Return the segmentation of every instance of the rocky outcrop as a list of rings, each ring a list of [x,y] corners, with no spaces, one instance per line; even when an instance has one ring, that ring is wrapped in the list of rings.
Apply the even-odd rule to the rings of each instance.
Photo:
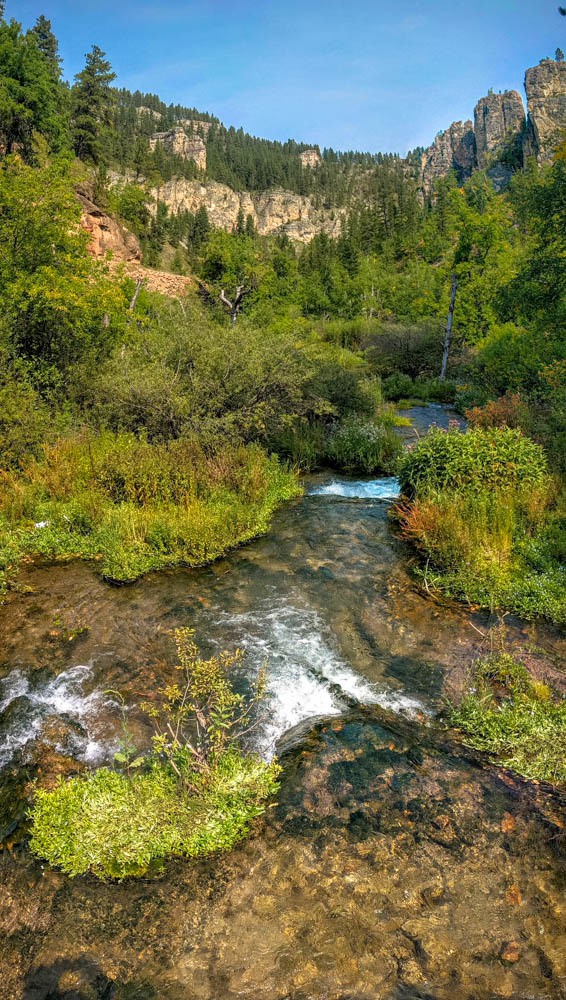
[[[474,129],[477,163],[479,169],[485,169],[493,164],[506,146],[514,142],[521,133],[525,122],[525,113],[522,100],[518,92],[513,90],[499,94],[491,93],[479,100],[474,111]]]
[[[211,225],[230,231],[236,226],[240,212],[246,217],[251,215],[255,227],[261,236],[279,232],[288,234],[289,238],[299,242],[308,242],[320,231],[334,237],[340,235],[343,210],[332,212],[316,209],[309,198],[281,189],[275,189],[262,192],[236,192],[227,186],[213,181],[205,183],[182,179],[173,179],[154,192],[154,196],[167,205],[172,214],[187,210],[194,213],[203,206],[207,209]]]
[[[102,259],[110,254],[114,262],[141,262],[141,249],[137,237],[120,224],[116,219],[109,215],[92,201],[92,194],[87,187],[80,187],[76,192],[82,207],[82,226],[90,235],[89,250],[94,257]]]
[[[139,106],[136,110],[137,115],[141,118],[145,116],[150,117],[154,120],[157,121],[161,120],[162,116],[160,112],[149,108],[145,106]]]
[[[314,148],[303,151],[300,155],[301,163],[303,167],[317,168],[321,162],[321,157],[319,151]]]
[[[173,298],[181,298],[187,294],[189,290],[196,288],[196,282],[190,277],[145,267],[140,264],[126,264],[125,271],[134,281],[142,281],[144,286],[149,291],[158,293]]]
[[[212,122],[195,119],[179,119],[177,124],[191,132],[202,134],[206,138],[213,124]]]
[[[486,169],[496,188],[500,190],[507,185],[514,169],[534,155],[540,163],[547,162],[566,133],[566,62],[544,59],[540,64],[527,70],[525,80],[528,115],[526,119],[522,98],[517,91],[512,90],[497,94],[491,93],[480,99],[474,110],[474,125],[470,122],[457,122],[438,135],[431,147],[424,152],[421,162],[420,188],[425,199],[430,199],[436,181],[454,169],[460,182],[465,180],[475,168]]]
[[[194,133],[188,134],[183,127],[178,126],[166,132],[156,133],[149,140],[150,149],[154,150],[158,144],[162,145],[167,152],[195,162],[198,168],[204,172],[206,168],[207,157],[205,140],[199,135]]]
[[[566,62],[545,59],[537,66],[527,69],[525,77],[525,88],[527,96],[528,124],[525,146],[525,158],[534,154],[540,163],[548,162],[560,140],[566,135]]]
[[[471,119],[464,122],[453,122],[448,129],[438,134],[432,146],[423,153],[421,164],[421,186],[426,199],[430,198],[436,180],[447,175],[451,170],[455,171],[460,184],[471,175],[476,163],[475,138]]]

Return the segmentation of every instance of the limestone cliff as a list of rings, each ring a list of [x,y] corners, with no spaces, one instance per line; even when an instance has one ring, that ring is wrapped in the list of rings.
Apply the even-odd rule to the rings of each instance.
[[[321,156],[317,149],[313,148],[303,151],[300,155],[301,163],[303,167],[310,167],[314,169],[320,165],[321,161]]]
[[[166,205],[172,214],[187,210],[194,213],[201,207],[205,206],[212,226],[230,231],[235,227],[241,210],[245,217],[250,215],[259,234],[285,233],[295,241],[308,242],[318,233],[323,231],[334,237],[340,234],[343,211],[317,210],[309,198],[281,189],[274,189],[262,192],[236,192],[227,186],[214,181],[204,182],[173,178],[152,195]]]
[[[174,154],[195,162],[198,168],[204,172],[206,168],[207,159],[206,144],[201,136],[192,132],[188,135],[184,127],[177,126],[167,132],[155,133],[149,140],[150,149],[153,150],[160,143],[168,153]]]
[[[457,176],[460,183],[470,176],[475,166],[476,161],[475,142],[473,127],[471,120],[452,123],[448,129],[438,134],[433,144],[423,154],[421,162],[421,187],[426,198],[430,197],[436,180],[447,175],[451,170],[455,170]]]
[[[504,146],[521,134],[525,121],[525,113],[522,100],[518,92],[513,90],[499,94],[491,93],[478,102],[474,111],[474,130],[477,160],[477,165],[481,170],[491,165],[503,150]]]
[[[545,59],[538,66],[528,69],[525,78],[528,116],[526,120],[522,98],[518,92],[513,90],[497,94],[491,93],[479,100],[474,110],[474,122],[457,122],[438,135],[433,144],[422,154],[420,184],[425,199],[429,199],[436,180],[447,175],[450,170],[455,171],[459,181],[465,180],[475,168],[486,169],[498,189],[505,187],[517,165],[534,155],[540,163],[547,162],[566,131],[566,63]]]
[[[537,66],[527,69],[525,77],[525,88],[527,96],[528,124],[525,152],[526,157],[534,154],[540,163],[544,163],[550,159],[555,148],[566,133],[566,63],[545,59]]]
[[[208,121],[204,121],[199,119],[178,119],[178,125],[194,133],[200,133],[206,138],[214,123]]]

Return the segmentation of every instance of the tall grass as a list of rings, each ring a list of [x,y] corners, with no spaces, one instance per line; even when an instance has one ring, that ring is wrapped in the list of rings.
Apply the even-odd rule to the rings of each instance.
[[[530,778],[560,783],[566,783],[566,700],[554,698],[546,685],[532,681],[525,667],[508,654],[499,652],[478,660],[473,670],[468,691],[459,707],[451,713],[451,723],[463,730],[466,742],[473,747],[486,751],[499,759],[505,765]]]
[[[299,493],[296,477],[256,445],[229,446],[207,454],[196,440],[178,440],[165,444],[149,444],[129,434],[92,434],[84,432],[61,440],[45,448],[42,459],[30,458],[21,471],[3,473],[0,482],[0,570],[5,588],[13,577],[18,563],[24,555],[40,555],[52,559],[78,557],[95,560],[104,577],[125,583],[150,570],[176,564],[199,565],[218,557],[230,548],[264,532],[277,505]]]
[[[565,530],[560,497],[546,470],[542,449],[516,431],[503,428],[467,433],[437,431],[419,443],[403,464],[400,477],[405,496],[395,511],[402,536],[413,544],[423,559],[418,573],[428,587],[481,606],[512,610],[527,618],[542,616],[558,622],[566,621],[566,574],[559,557]]]

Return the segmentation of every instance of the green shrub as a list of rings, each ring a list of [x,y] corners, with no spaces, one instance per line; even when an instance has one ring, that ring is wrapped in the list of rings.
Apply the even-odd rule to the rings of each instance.
[[[501,490],[538,487],[543,483],[547,472],[543,449],[515,429],[503,427],[486,429],[475,428],[465,432],[455,428],[448,431],[434,429],[407,453],[400,470],[401,489],[408,497],[423,496],[435,491],[463,492],[480,492],[487,489]]]
[[[401,372],[395,372],[383,380],[383,393],[385,398],[389,400],[396,401],[406,398],[411,398],[417,394],[415,390],[415,385],[411,377]]]
[[[37,790],[33,811],[30,846],[33,853],[72,876],[90,872],[104,878],[124,878],[158,870],[168,856],[195,857],[230,848],[248,832],[250,822],[264,811],[264,801],[277,790],[278,767],[232,748],[219,759],[196,795],[180,789],[177,777],[170,767],[155,762],[147,773],[125,775],[103,768],[91,774],[60,782],[54,790]]]
[[[243,654],[224,652],[207,660],[202,660],[190,629],[176,630],[179,682],[165,688],[161,698],[142,706],[154,723],[153,751],[145,758],[137,754],[128,732],[116,761],[125,766],[126,774],[104,768],[88,775],[60,781],[54,790],[37,790],[31,816],[31,848],[34,853],[72,876],[89,872],[103,878],[122,878],[160,869],[168,856],[193,857],[229,849],[247,833],[251,821],[265,810],[265,800],[277,790],[278,763],[268,763],[243,749],[242,740],[253,726],[266,684],[263,671],[247,696],[234,692],[229,675],[241,662]]]
[[[331,462],[348,471],[368,474],[379,472],[390,474],[395,472],[402,449],[402,443],[392,428],[370,421],[365,421],[357,417],[350,417],[337,426],[331,433],[328,444],[328,456]]]
[[[505,766],[510,767],[529,778],[561,783],[566,782],[566,699],[554,700],[546,685],[533,682],[524,666],[505,653],[498,653],[479,660],[473,671],[470,688],[459,707],[451,713],[451,723],[464,731],[466,744],[494,755]]]

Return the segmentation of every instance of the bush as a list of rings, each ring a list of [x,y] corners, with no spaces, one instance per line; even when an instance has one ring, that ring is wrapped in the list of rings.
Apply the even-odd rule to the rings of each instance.
[[[546,462],[542,448],[516,430],[505,427],[484,430],[476,428],[463,432],[455,428],[446,431],[434,429],[407,453],[400,470],[401,491],[409,497],[424,496],[435,491],[461,492],[465,491],[477,493],[485,489],[506,490],[541,486],[547,473]]]
[[[228,849],[245,836],[253,819],[264,811],[264,801],[277,790],[278,767],[231,748],[219,759],[196,795],[180,789],[177,777],[171,768],[155,762],[147,773],[126,775],[103,768],[92,774],[61,781],[52,791],[38,790],[34,802],[30,846],[33,853],[72,876],[90,872],[100,877],[121,879],[159,870],[167,856],[194,857]]]
[[[401,372],[395,372],[383,380],[383,392],[386,399],[396,401],[403,399],[410,399],[416,395],[415,386],[412,378]]]
[[[89,872],[103,878],[125,878],[160,869],[168,856],[193,857],[229,849],[247,833],[251,821],[265,810],[265,800],[277,790],[279,767],[243,750],[242,737],[253,725],[253,715],[264,693],[262,674],[247,699],[233,691],[228,674],[241,661],[242,653],[224,654],[202,661],[189,629],[176,631],[181,683],[164,689],[162,702],[155,701],[145,708],[155,723],[153,751],[147,758],[136,756],[129,737],[116,759],[126,765],[126,774],[104,768],[88,775],[60,781],[53,791],[37,790],[33,808],[30,846],[34,853],[72,876]]]
[[[19,378],[14,374],[6,373],[0,383],[0,466],[4,469],[17,467],[19,463],[31,454],[37,455],[41,453],[41,445],[50,432],[52,425],[52,419],[47,407],[26,377],[24,372]]]
[[[345,420],[332,431],[328,444],[328,456],[331,462],[348,471],[369,474],[376,472],[392,474],[396,471],[399,457],[402,451],[402,443],[392,428],[351,416]]]
[[[533,682],[524,666],[505,653],[497,653],[479,660],[473,670],[470,687],[460,706],[451,712],[451,723],[464,731],[467,744],[497,757],[504,766],[510,767],[529,778],[562,783],[566,782],[566,701],[553,699],[546,685]]]
[[[519,394],[507,392],[496,400],[491,400],[483,406],[470,408],[465,411],[465,416],[470,426],[485,429],[495,427],[524,428],[528,420],[528,408],[521,398]]]

